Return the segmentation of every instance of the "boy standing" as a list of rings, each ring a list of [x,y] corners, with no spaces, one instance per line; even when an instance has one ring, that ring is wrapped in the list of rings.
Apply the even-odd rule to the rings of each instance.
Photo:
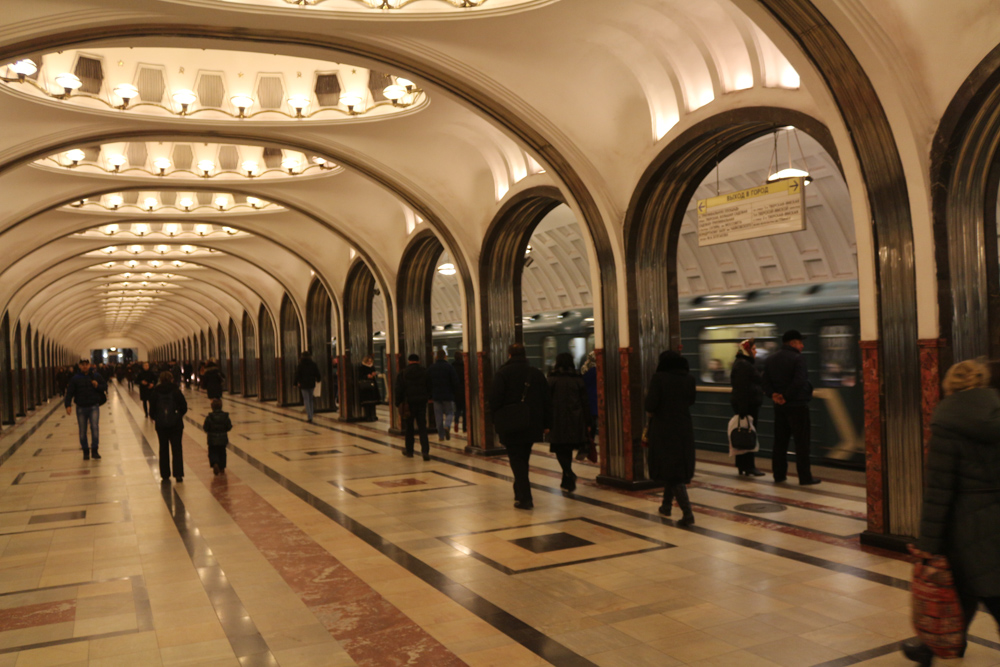
[[[211,401],[212,412],[206,417],[203,428],[207,436],[209,462],[215,475],[220,475],[225,471],[227,458],[228,433],[233,427],[228,413],[222,410],[222,401],[217,398]]]

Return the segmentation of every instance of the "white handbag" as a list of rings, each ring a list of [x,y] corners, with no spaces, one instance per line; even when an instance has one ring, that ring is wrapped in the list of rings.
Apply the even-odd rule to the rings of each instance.
[[[315,398],[321,396],[322,386],[322,381],[317,381],[312,391],[312,394]]]

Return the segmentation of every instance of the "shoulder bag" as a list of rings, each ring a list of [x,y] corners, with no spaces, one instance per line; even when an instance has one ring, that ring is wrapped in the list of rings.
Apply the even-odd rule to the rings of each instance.
[[[731,450],[740,453],[754,452],[759,450],[757,441],[757,437],[752,418],[747,415],[742,416],[738,415],[734,415],[728,425]]]
[[[528,430],[530,426],[530,407],[526,400],[531,380],[525,382],[523,393],[519,402],[505,405],[495,411],[493,418],[495,430],[501,436]]]

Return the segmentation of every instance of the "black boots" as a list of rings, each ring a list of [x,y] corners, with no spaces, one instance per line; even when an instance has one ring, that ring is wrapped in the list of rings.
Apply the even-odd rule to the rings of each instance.
[[[673,500],[675,498],[682,511],[682,518],[677,521],[677,526],[686,527],[692,525],[695,521],[691,505],[685,484],[681,483],[666,486],[664,492],[664,498],[661,506],[658,511],[665,516],[670,517]]]
[[[96,460],[100,460],[102,458],[99,453],[97,448],[92,448],[91,453],[91,457]]]
[[[934,655],[931,649],[923,643],[917,643],[905,642],[902,646],[902,651],[907,658],[923,667],[930,667],[933,661]]]

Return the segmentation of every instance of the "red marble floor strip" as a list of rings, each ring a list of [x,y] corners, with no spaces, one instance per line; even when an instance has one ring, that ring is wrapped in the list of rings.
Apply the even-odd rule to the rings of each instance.
[[[210,488],[213,495],[291,588],[361,667],[458,667],[466,664],[361,579],[231,472],[219,477],[212,476],[207,469],[196,464],[195,472]],[[201,455],[190,460],[201,460]]]
[[[76,603],[75,599],[59,601],[42,603],[4,609],[0,609],[0,632],[29,628],[67,622],[75,621]]]

